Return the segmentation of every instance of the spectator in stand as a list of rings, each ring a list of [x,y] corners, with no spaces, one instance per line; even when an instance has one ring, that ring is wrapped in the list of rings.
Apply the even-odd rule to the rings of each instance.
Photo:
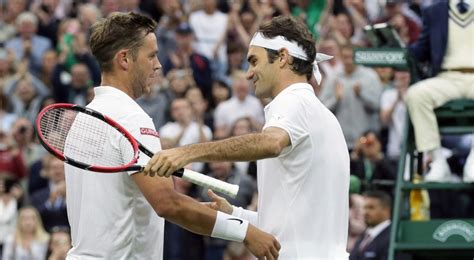
[[[87,104],[88,89],[92,87],[93,84],[90,73],[90,70],[86,64],[82,63],[75,63],[71,68],[70,79],[70,83],[63,83],[64,79],[62,79],[63,73],[67,73],[63,69],[63,64],[57,65],[54,72],[53,85],[56,102],[72,103],[84,106]]]
[[[340,46],[336,39],[333,37],[329,37],[321,40],[320,42],[318,50],[322,53],[332,56],[333,58],[319,64],[318,65],[323,73],[326,75],[332,75],[343,71],[344,66],[341,59]]]
[[[212,139],[212,132],[209,127],[203,124],[203,121],[193,121],[193,112],[190,101],[184,98],[179,98],[172,101],[171,106],[171,115],[174,121],[166,123],[159,131],[163,149],[166,149],[196,143],[205,142]],[[192,163],[192,169],[196,171],[202,171],[204,164],[202,163]]]
[[[375,23],[389,22],[396,27],[394,28],[400,30],[402,38],[410,43],[411,43],[417,40],[421,30],[419,25],[416,21],[418,18],[416,14],[407,8],[403,1],[397,0],[388,0],[386,4],[384,10],[384,14]],[[403,28],[399,28],[404,21],[407,31],[404,31]],[[402,15],[404,19],[400,19],[399,15]]]
[[[373,69],[368,68],[354,64],[353,59],[353,45],[342,46],[341,55],[344,66],[344,70],[336,74],[328,75],[326,80],[323,84],[320,99],[336,116],[340,123],[346,139],[349,149],[353,149],[357,139],[368,129],[379,129],[378,115],[380,98],[383,89],[378,76]]]
[[[380,186],[379,188],[377,183],[373,183],[374,180],[395,180],[396,178],[397,164],[386,157],[383,152],[382,149],[379,136],[373,131],[366,131],[357,141],[351,154],[351,173],[363,180],[363,190],[369,190],[375,186],[379,189],[382,189],[393,195],[393,186]]]
[[[388,88],[382,93],[381,100],[380,118],[382,125],[388,128],[387,156],[396,166],[400,156],[403,137],[405,129],[406,116],[407,110],[405,102],[406,93],[410,84],[410,73],[407,71],[396,71],[394,75],[394,88]]]
[[[63,17],[59,17],[56,12],[57,8],[60,1],[54,0],[53,1],[49,0],[40,0],[38,1],[33,1],[31,8],[32,12],[38,17],[38,35],[48,38],[52,43],[52,47],[56,47],[57,43],[57,34],[60,22]]]
[[[20,209],[15,232],[8,236],[4,244],[2,259],[45,259],[48,247],[49,235],[44,229],[38,211],[34,208],[29,206]]]
[[[156,78],[157,78],[156,83],[150,86],[150,90],[148,93],[144,93],[144,95],[136,100],[137,102],[143,109],[152,119],[156,129],[160,128],[170,120],[168,116],[169,112],[169,101],[166,96],[161,90],[166,87],[166,81],[161,71],[158,71]]]
[[[2,19],[0,19],[0,42],[4,42],[15,37],[16,33],[17,33],[15,23],[20,14],[27,11],[29,0],[9,0],[11,1],[2,2]],[[3,7],[5,8],[3,11]]]
[[[13,52],[8,50],[4,48],[0,48],[0,92],[4,92],[3,91],[5,87],[5,83],[12,79],[15,75],[17,72],[17,68],[15,62],[15,58]]]
[[[0,92],[0,131],[5,133],[9,132],[17,118],[17,116],[13,113],[11,113],[11,106],[9,97],[4,94]]]
[[[364,37],[362,27],[356,27],[352,17],[348,12],[342,12],[330,17],[327,22],[329,31],[322,36],[325,37],[330,36],[335,38],[337,41],[340,46],[352,44],[359,45],[364,45]]]
[[[227,81],[223,80],[214,80],[212,86],[212,98],[210,104],[210,111],[214,111],[218,105],[225,101],[229,99],[231,95],[230,86]]]
[[[364,232],[366,228],[366,225],[364,219],[364,197],[359,194],[355,193],[350,195],[349,200],[349,230],[348,239],[347,252],[351,252],[355,244],[359,238]]]
[[[46,260],[62,260],[66,259],[67,253],[71,247],[71,241],[70,232],[68,227],[57,226],[52,229],[51,234],[47,256]]]
[[[213,67],[216,69],[220,66],[225,66],[226,62],[226,51],[225,53],[226,45],[225,40],[228,21],[228,15],[223,13],[217,9],[217,0],[204,0],[202,10],[192,12],[189,17],[189,24],[193,29],[196,40],[194,49],[214,63]]]
[[[30,121],[25,118],[18,118],[15,122],[12,127],[11,133],[13,137],[14,143],[14,147],[19,150],[28,170],[33,163],[40,159],[46,152],[43,147],[39,144],[34,142],[34,130],[33,125]]]
[[[52,48],[52,43],[48,38],[37,35],[38,23],[38,19],[32,12],[23,12],[16,19],[16,24],[19,36],[7,41],[5,47],[14,51],[16,59],[19,61],[24,59],[29,61],[29,70],[34,74],[38,74],[41,69],[41,65],[43,56],[46,51]]]
[[[293,16],[298,17],[305,21],[306,25],[315,38],[319,35],[318,25],[321,20],[321,18],[327,14],[331,5],[331,4],[326,1],[316,0],[311,1],[309,0],[295,0],[296,4],[291,11]]]
[[[245,72],[236,72],[232,78],[232,86],[233,94],[232,98],[219,104],[216,108],[214,114],[214,127],[215,131],[221,132],[228,136],[232,126],[238,118],[247,117],[254,121],[254,125],[258,126],[257,129],[261,129],[264,119],[263,108],[258,98],[250,94],[250,83],[246,77]]]
[[[208,58],[196,52],[192,45],[194,40],[193,35],[193,29],[191,29],[190,25],[186,23],[181,23],[176,30],[176,51],[169,53],[168,57],[164,60],[163,67],[163,72],[167,75],[172,69],[189,70],[195,82],[200,89],[207,100],[210,100],[211,96],[212,76],[211,64]]]
[[[0,180],[0,254],[1,256],[3,246],[5,241],[6,237],[14,232],[18,211],[18,199],[22,196],[22,191],[20,185],[16,182],[1,175]]]
[[[0,174],[2,178],[10,179],[15,181],[19,181],[23,179],[27,174],[25,162],[19,149],[14,147],[14,142],[9,132],[5,132],[5,130],[0,130]]]
[[[388,259],[388,253],[390,237],[391,217],[391,209],[392,201],[389,195],[380,191],[369,191],[364,194],[364,217],[368,228],[355,244],[350,255],[349,260],[357,260],[374,259],[381,260]]]
[[[67,216],[66,199],[65,174],[64,173],[64,162],[56,158],[52,158],[49,163],[48,167],[45,171],[45,175],[48,179],[48,186],[39,190],[32,194],[31,198],[32,204],[38,211],[42,219],[46,231],[51,232],[53,227],[58,226],[68,226],[69,224]]]
[[[33,122],[39,112],[40,104],[43,99],[46,95],[41,94],[37,89],[44,89],[45,94],[50,92],[37,78],[27,77],[23,77],[18,80],[14,80],[7,83],[5,90],[6,94],[13,93],[11,97],[13,108],[14,114],[18,117],[24,117]]]
[[[58,56],[55,50],[49,50],[44,54],[40,73],[39,72],[38,77],[41,81],[49,90],[53,91],[53,80],[54,70],[56,66],[58,61]]]
[[[157,17],[153,17],[159,24],[156,33],[158,44],[160,47],[158,54],[158,59],[164,63],[168,59],[168,54],[176,50],[178,41],[177,28],[185,22],[187,17],[183,10],[181,2],[178,0],[169,0],[165,1],[156,1],[157,9],[161,12],[158,20]]]
[[[202,124],[202,123],[208,127],[212,130],[213,130],[213,119],[212,114],[208,112],[208,104],[207,100],[205,100],[202,93],[200,89],[196,87],[193,87],[188,90],[186,94],[186,99],[190,102],[193,112],[193,120],[197,122]]]

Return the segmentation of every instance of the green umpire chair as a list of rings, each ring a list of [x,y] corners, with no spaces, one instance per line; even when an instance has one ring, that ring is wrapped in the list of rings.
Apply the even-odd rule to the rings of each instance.
[[[474,260],[474,219],[433,219],[422,221],[416,221],[410,220],[410,195],[411,191],[432,190],[474,190],[474,183],[420,183],[415,181],[415,172],[422,173],[422,154],[416,151],[413,127],[407,114],[407,120],[403,145],[399,163],[397,178],[395,185],[395,195],[393,208],[389,254],[389,260],[394,260],[397,254],[402,252],[404,256],[409,256],[414,260],[465,260]],[[474,133],[474,100],[453,100],[435,110],[441,134],[456,134]],[[354,62],[361,65],[409,69],[414,80],[416,75],[413,63],[409,59],[405,49],[397,48],[361,48],[354,51]],[[407,167],[409,170],[409,178],[403,176]]]

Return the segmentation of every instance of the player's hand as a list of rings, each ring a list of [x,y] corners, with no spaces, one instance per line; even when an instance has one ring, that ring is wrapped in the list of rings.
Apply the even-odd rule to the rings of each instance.
[[[225,198],[221,197],[216,194],[210,189],[208,189],[208,195],[212,202],[203,203],[207,206],[215,210],[217,210],[228,214],[232,214],[233,210],[232,206]]]
[[[172,149],[162,150],[154,155],[149,161],[144,170],[145,175],[148,175],[152,177],[156,175],[163,177],[169,177],[176,171],[182,168],[189,163],[186,160],[186,154],[182,152],[182,150],[178,148],[174,148]]]
[[[250,250],[252,254],[260,260],[271,260],[278,259],[279,251],[281,247],[279,243],[273,235],[264,232],[258,229],[254,225],[249,224],[246,237],[244,241],[245,246]]]

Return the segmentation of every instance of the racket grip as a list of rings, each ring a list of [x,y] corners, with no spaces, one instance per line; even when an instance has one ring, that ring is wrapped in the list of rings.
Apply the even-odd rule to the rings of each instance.
[[[237,194],[239,189],[239,185],[230,184],[226,182],[210,177],[201,173],[186,169],[182,169],[175,174],[183,179],[193,183],[197,185],[210,188],[211,190],[219,192],[227,195],[233,198],[235,198]]]

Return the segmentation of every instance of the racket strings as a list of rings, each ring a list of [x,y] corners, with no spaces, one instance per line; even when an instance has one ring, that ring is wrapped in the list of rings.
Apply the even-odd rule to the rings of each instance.
[[[66,156],[74,160],[87,164],[96,166],[113,167],[121,166],[130,162],[134,159],[134,150],[132,145],[129,140],[116,129],[107,123],[91,115],[64,108],[56,108],[45,113],[40,122],[42,133],[49,145],[58,150]]]

